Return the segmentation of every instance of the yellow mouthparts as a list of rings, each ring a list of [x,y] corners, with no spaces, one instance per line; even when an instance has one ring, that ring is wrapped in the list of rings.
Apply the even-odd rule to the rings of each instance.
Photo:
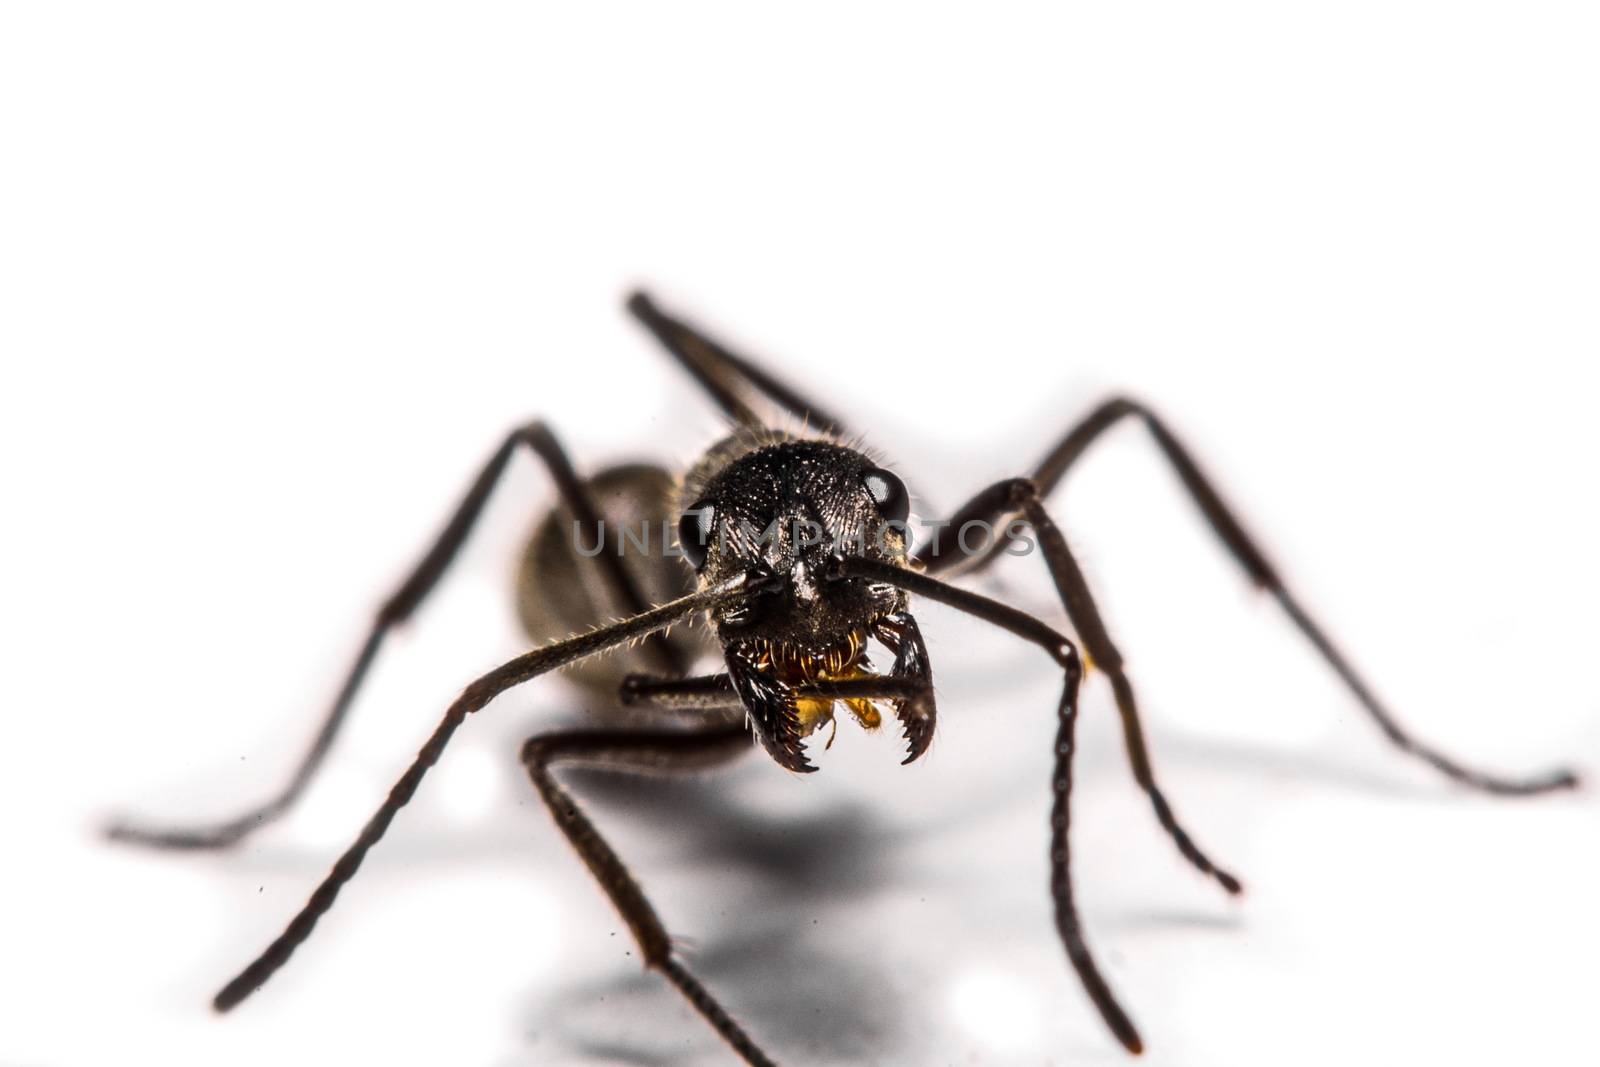
[[[757,666],[793,684],[851,680],[874,677],[861,666],[861,654],[866,636],[860,632],[852,632],[843,641],[818,649],[798,649],[792,646],[767,644],[762,650]],[[804,736],[808,736],[825,723],[833,722],[834,699],[820,697],[797,699],[796,711]],[[842,701],[862,728],[873,731],[881,725],[882,715],[873,702],[865,698],[849,698]]]

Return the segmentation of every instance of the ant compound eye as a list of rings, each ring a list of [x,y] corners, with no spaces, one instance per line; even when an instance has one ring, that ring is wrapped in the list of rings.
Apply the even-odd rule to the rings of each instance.
[[[702,503],[686,511],[680,519],[678,526],[678,540],[683,554],[697,572],[704,568],[715,527],[715,509],[713,504]]]
[[[910,511],[909,494],[903,482],[892,472],[879,468],[872,468],[863,475],[863,482],[883,519],[889,522],[905,523]]]

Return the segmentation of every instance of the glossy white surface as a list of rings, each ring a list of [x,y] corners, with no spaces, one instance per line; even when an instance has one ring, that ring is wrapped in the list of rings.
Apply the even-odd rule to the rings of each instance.
[[[521,737],[575,716],[573,693],[554,679],[508,695],[470,724],[300,956],[255,999],[218,1021],[207,999],[295,910],[464,682],[520,650],[507,590],[518,541],[550,493],[530,464],[520,466],[437,599],[383,657],[325,776],[293,817],[228,855],[156,856],[100,844],[94,828],[114,812],[203,819],[236,812],[277,784],[309,734],[368,617],[504,430],[533,415],[550,417],[583,465],[644,455],[685,462],[719,430],[715,412],[619,313],[625,288],[641,282],[839,408],[911,483],[939,505],[1031,464],[1068,421],[1110,390],[1135,392],[1169,413],[1308,601],[1411,727],[1461,759],[1506,770],[1600,765],[1596,372],[1596,19],[1584,4],[1353,4],[1319,10],[1227,3],[961,16],[918,9],[784,18],[735,6],[536,16],[498,9],[278,4],[249,15],[205,5],[9,7],[0,17],[0,254],[4,551],[0,1060],[9,1063],[728,1064],[732,1059],[664,984],[640,973],[623,929],[546,819],[514,762]],[[1055,499],[1141,687],[1156,765],[1181,817],[1248,888],[1232,902],[1181,863],[1127,777],[1103,684],[1087,696],[1074,844],[1085,923],[1159,1065],[1592,1062],[1600,827],[1597,793],[1508,803],[1465,794],[1389,750],[1356,707],[1214,546],[1137,430],[1112,437]],[[1044,885],[1053,678],[1039,653],[931,606],[920,613],[941,687],[941,733],[919,766],[845,722],[818,775],[796,779],[758,756],[702,783],[633,791],[578,781],[707,981],[785,1064],[1123,1064],[1054,941]],[[1005,567],[1005,596],[1057,618],[1037,560]]]

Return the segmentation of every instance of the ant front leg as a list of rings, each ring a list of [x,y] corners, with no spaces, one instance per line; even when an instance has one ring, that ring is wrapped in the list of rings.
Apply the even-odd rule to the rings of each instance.
[[[646,732],[614,729],[557,732],[533,737],[522,748],[522,761],[558,828],[562,831],[629,928],[640,949],[646,967],[663,975],[746,1063],[756,1067],[772,1067],[773,1062],[720,1003],[677,958],[665,926],[635,878],[566,788],[557,781],[552,770],[561,763],[634,773],[683,773],[707,769],[724,763],[751,749],[750,733],[736,718],[733,723],[697,729]]]
[[[388,634],[411,617],[435,587],[464,544],[514,455],[524,446],[541,459],[556,486],[561,499],[583,531],[594,531],[600,522],[596,506],[553,433],[543,422],[533,422],[510,433],[488,460],[430,548],[399,587],[380,608],[348,673],[312,742],[287,783],[275,796],[240,816],[215,825],[189,828],[153,828],[117,821],[106,832],[112,840],[166,849],[216,849],[230,846],[282,816],[304,792],[323,763],[342,726],[364,680]],[[648,607],[644,596],[616,553],[602,553],[601,572],[616,602],[629,614],[638,614]],[[645,638],[645,647],[663,668],[681,670],[676,653],[659,633]]]
[[[212,1005],[219,1013],[231,1010],[253,994],[292,958],[323,918],[333,908],[345,886],[355,877],[370,850],[382,839],[398,812],[410,802],[430,769],[438,762],[456,731],[468,717],[486,707],[501,693],[573,664],[613,650],[718,607],[742,588],[742,577],[685,596],[619,622],[535,649],[501,665],[468,685],[454,701],[382,803],[281,933],[215,995]]]
[[[1155,778],[1132,685],[1126,673],[1120,652],[1110,637],[1083,574],[1058,527],[1044,510],[1035,484],[1024,478],[996,483],[973,497],[942,529],[960,529],[972,522],[988,524],[990,529],[1000,529],[1012,516],[1021,515],[1036,532],[1049,570],[1073,626],[1081,638],[1090,663],[1105,672],[1111,683],[1123,728],[1125,745],[1134,777],[1148,797],[1159,822],[1185,858],[1199,870],[1215,879],[1230,895],[1243,891],[1237,878],[1210,860],[1181,825]],[[942,552],[939,537],[917,553],[917,559],[931,575],[954,567],[966,558],[957,552]]]
[[[837,558],[826,580],[852,577],[895,585],[910,593],[950,606],[1035,644],[1049,654],[1064,673],[1064,686],[1057,707],[1058,727],[1054,750],[1050,855],[1050,888],[1058,933],[1071,963],[1088,995],[1117,1040],[1132,1053],[1143,1050],[1142,1038],[1101,972],[1087,944],[1074,897],[1069,838],[1078,698],[1084,668],[1076,648],[1067,638],[1033,616],[985,596],[950,585],[916,569],[860,558]],[[927,679],[904,678],[899,681],[917,686],[929,684]]]

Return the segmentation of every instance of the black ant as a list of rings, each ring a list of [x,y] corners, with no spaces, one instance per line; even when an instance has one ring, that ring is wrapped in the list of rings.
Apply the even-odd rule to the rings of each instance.
[[[803,741],[832,720],[839,703],[866,728],[876,728],[886,707],[903,728],[909,764],[927,750],[937,722],[931,665],[909,603],[913,595],[940,602],[998,626],[1039,647],[1060,671],[1050,849],[1055,923],[1072,965],[1112,1033],[1131,1053],[1142,1051],[1142,1039],[1094,963],[1074,907],[1068,837],[1078,691],[1086,666],[1071,639],[1027,613],[939,578],[981,571],[1019,538],[1034,538],[1086,656],[1111,681],[1133,775],[1184,858],[1234,894],[1240,881],[1211,861],[1180,824],[1154,778],[1132,686],[1079,567],[1043,501],[1097,438],[1123,419],[1143,423],[1210,527],[1258,587],[1268,590],[1394,744],[1464,785],[1496,794],[1525,795],[1575,787],[1577,775],[1564,770],[1529,779],[1505,779],[1464,767],[1407,734],[1281,581],[1189,453],[1152,411],[1132,399],[1110,399],[1065,434],[1030,476],[1004,480],[978,493],[937,529],[959,533],[975,524],[996,535],[972,552],[964,538],[937,536],[914,550],[908,533],[909,495],[901,480],[846,443],[840,420],[639,293],[626,305],[737,424],[678,480],[656,467],[632,465],[580,478],[546,424],[537,421],[512,432],[493,454],[426,555],[380,610],[324,723],[285,790],[259,808],[216,827],[171,831],[118,825],[109,832],[117,840],[168,848],[225,848],[279,816],[299,797],[321,764],[387,633],[417,610],[459,551],[513,455],[525,446],[545,463],[561,499],[536,531],[525,553],[517,600],[526,630],[540,646],[476,680],[461,693],[376,813],[280,936],[215,995],[214,1008],[227,1012],[259,988],[309,936],[466,718],[506,690],[554,670],[618,703],[658,716],[666,729],[596,728],[539,734],[525,742],[521,759],[549,811],[630,928],[647,966],[662,973],[748,1064],[773,1061],[677,958],[663,923],[629,870],[551,771],[564,762],[625,770],[694,770],[728,761],[756,743],[791,772],[812,772]],[[672,552],[591,552],[580,545],[643,523],[646,531],[677,523]],[[758,394],[803,420],[812,429],[800,436],[771,429],[749,405]],[[867,650],[873,641],[889,655],[889,668],[875,673]],[[695,675],[695,664],[720,650],[722,671]],[[711,627],[680,626],[705,617]]]

